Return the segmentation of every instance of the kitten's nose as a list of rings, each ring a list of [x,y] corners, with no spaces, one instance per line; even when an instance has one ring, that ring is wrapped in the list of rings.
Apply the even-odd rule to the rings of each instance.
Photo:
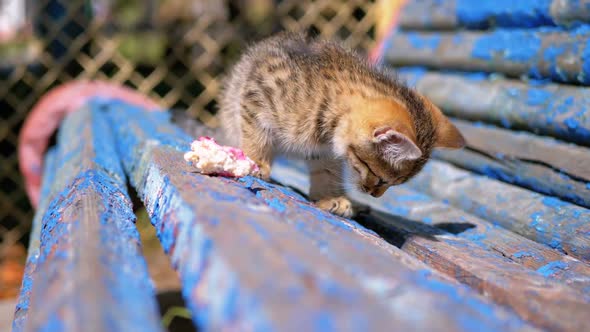
[[[385,191],[377,189],[373,190],[370,194],[372,194],[370,195],[377,198],[381,197],[384,193]]]

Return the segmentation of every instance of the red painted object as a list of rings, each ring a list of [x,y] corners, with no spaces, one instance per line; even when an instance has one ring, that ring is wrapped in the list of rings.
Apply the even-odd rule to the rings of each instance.
[[[378,22],[377,41],[375,46],[369,51],[369,58],[372,63],[381,63],[386,41],[389,40],[391,35],[395,33],[399,24],[399,16],[403,7],[405,6],[408,0],[390,0],[388,1],[382,1],[378,7],[380,7],[380,13],[378,19],[377,17]]]
[[[127,102],[144,108],[150,111],[163,111],[161,107],[151,99],[129,88],[113,83],[102,81],[73,81],[55,88],[46,94],[35,106],[27,118],[19,135],[18,150],[19,167],[24,179],[26,192],[33,206],[38,207],[43,161],[43,157],[48,147],[50,138],[57,129],[66,114],[78,110],[88,100],[94,98],[102,98],[121,99]]]

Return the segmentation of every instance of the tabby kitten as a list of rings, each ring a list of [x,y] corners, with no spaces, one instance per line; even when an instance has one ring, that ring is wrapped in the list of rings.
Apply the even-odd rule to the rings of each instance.
[[[405,182],[421,170],[435,147],[456,148],[464,147],[465,142],[460,132],[430,101],[397,81],[352,52],[333,42],[314,39],[296,33],[282,33],[251,46],[235,66],[226,81],[220,102],[220,116],[227,137],[232,145],[238,146],[261,167],[261,178],[268,179],[274,152],[307,159],[311,173],[310,197],[321,208],[345,217],[350,217],[353,212],[349,200],[344,197],[342,162],[353,169],[359,190],[376,197],[382,196],[388,187]]]

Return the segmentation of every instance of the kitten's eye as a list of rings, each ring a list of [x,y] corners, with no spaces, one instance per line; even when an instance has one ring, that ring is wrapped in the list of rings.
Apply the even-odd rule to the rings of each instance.
[[[387,184],[387,182],[380,178],[378,178],[378,181],[377,186],[382,186]]]

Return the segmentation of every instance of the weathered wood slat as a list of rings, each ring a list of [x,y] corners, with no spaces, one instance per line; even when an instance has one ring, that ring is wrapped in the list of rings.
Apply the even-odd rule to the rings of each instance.
[[[491,262],[497,261],[501,256],[535,271],[545,271],[552,266],[558,266],[551,274],[544,272],[545,277],[550,276],[552,280],[569,285],[585,294],[587,299],[590,299],[590,268],[588,264],[558,252],[546,246],[527,239],[498,226],[457,209],[405,186],[400,186],[390,190],[387,197],[381,200],[377,200],[358,193],[351,194],[353,198],[380,210],[411,219],[412,222],[382,219],[384,223],[409,232],[419,237],[421,232],[437,234],[439,229],[445,231],[440,233],[451,233],[474,244],[487,249],[492,253],[485,256],[478,256],[477,260],[487,259]],[[421,227],[416,221],[436,227],[435,228]],[[502,268],[495,267],[495,271],[506,271]],[[452,246],[462,244],[450,242]],[[436,266],[436,262],[432,262],[432,266]],[[452,260],[452,255],[446,258]],[[471,258],[465,258],[468,262]]]
[[[461,151],[438,151],[433,155],[437,158],[490,177],[501,180],[508,183],[516,184],[535,191],[545,194],[558,197],[566,201],[572,202],[584,206],[589,206],[588,193],[589,191],[587,182],[581,180],[577,180],[563,173],[539,164],[521,161],[517,159],[512,159],[501,154],[491,155],[476,151],[466,149]]]
[[[182,154],[158,139],[159,132],[174,132],[177,128],[123,103],[112,108],[109,114],[118,134],[117,145],[127,170],[132,174],[131,181],[144,201],[164,247],[171,257],[183,280],[183,292],[200,327],[210,331],[226,327],[254,329],[269,328],[283,330],[390,330],[392,325],[401,329],[418,330],[531,329],[507,312],[479,298],[464,287],[441,281],[437,274],[425,269],[415,270],[421,265],[406,257],[401,261],[397,249],[354,222],[338,218],[318,210],[289,190],[249,178],[239,181],[195,174],[182,158]],[[186,150],[189,138],[184,134],[168,135],[168,141]],[[420,301],[419,311],[408,305]],[[127,125],[132,118],[135,122],[131,128]]]
[[[448,206],[444,194],[435,195],[441,202],[433,202],[433,199],[417,192],[407,192],[409,188],[420,190],[430,193],[429,187],[431,177],[446,176],[446,173],[436,174],[436,166],[445,167],[443,163],[436,161],[432,161],[421,174],[406,185],[389,190],[397,197],[400,202],[410,199],[422,202],[423,213],[427,214],[433,211],[445,211],[448,220],[436,225],[431,218],[427,216],[420,221],[444,231],[454,233],[458,236],[490,249],[513,261],[531,269],[537,270],[541,269],[545,271],[545,276],[560,282],[568,284],[582,292],[590,294],[590,269],[589,265],[542,244],[536,242],[498,226],[494,219],[490,220],[481,219],[474,215]],[[309,182],[305,167],[300,162],[288,161],[284,159],[278,159],[273,169],[275,178],[304,192],[308,192]],[[396,211],[400,214],[407,213],[411,208],[400,207]],[[367,202],[373,207],[379,209],[380,200]],[[354,196],[359,202],[367,199],[355,192]],[[552,271],[546,269],[552,266],[556,266]],[[399,191],[404,191],[404,195],[400,195]]]
[[[16,327],[26,331],[130,331],[138,329],[144,331],[161,331],[153,289],[139,246],[139,235],[134,224],[135,219],[125,185],[125,177],[116,155],[111,133],[107,123],[96,110],[85,108],[67,117],[61,127],[55,159],[55,176],[46,180],[52,183],[43,209],[37,212],[42,221],[38,254],[34,268],[28,267],[27,272],[34,275],[25,277],[34,283],[23,288],[23,292],[29,292],[28,310],[22,315],[17,313]]]
[[[590,154],[590,149],[562,142],[546,137],[542,137],[523,132],[515,132],[481,124],[475,124],[459,120],[453,120],[467,139],[469,150],[454,152],[436,152],[435,156],[476,172],[546,194],[559,197],[564,200],[586,207],[590,207]]]
[[[448,200],[452,204],[533,240],[547,245],[555,249],[563,251],[586,262],[590,260],[590,211],[582,207],[561,201],[555,198],[546,196],[465,171],[444,163],[434,161],[425,167],[424,171],[411,181],[409,185],[440,199]]]
[[[515,80],[491,78],[482,74],[468,74],[428,72],[422,69],[400,68],[397,72],[419,91],[428,97],[448,114],[460,118],[497,124],[507,128],[524,129],[537,133],[558,137],[564,140],[586,145],[590,145],[590,118],[586,111],[590,106],[590,98],[588,98],[588,88],[556,84],[549,84],[545,83],[533,84]]]
[[[242,181],[251,191],[255,192],[257,197],[264,199],[266,203],[273,205],[278,204],[291,205],[296,201],[299,205],[303,204],[304,209],[294,210],[288,212],[297,212],[298,219],[295,222],[302,223],[309,223],[311,211],[307,202],[303,203],[298,200],[293,200],[293,196],[297,196],[297,194],[289,190],[285,191],[283,187],[277,186],[250,178],[246,180]],[[203,136],[214,137],[219,144],[226,144],[227,140],[219,128],[209,128],[197,122],[192,118],[183,113],[173,114],[172,121],[186,133],[193,137],[199,137]],[[413,270],[427,269],[428,267],[417,260],[412,258],[395,247],[387,245],[382,248],[388,250],[388,254],[394,256],[402,262],[407,267]],[[368,231],[361,228],[361,232],[363,236],[367,236],[366,231]],[[347,238],[348,232],[341,236],[344,241]],[[359,262],[364,263],[367,257],[363,257]],[[288,172],[288,168],[282,169],[283,173]],[[449,278],[444,281],[454,282],[454,280]],[[302,213],[306,217],[299,217]],[[318,235],[324,234],[321,231]],[[359,254],[356,251],[353,255]],[[385,262],[380,262],[377,266]],[[372,251],[368,254],[373,255]],[[298,179],[297,174],[294,175]],[[367,268],[371,268],[370,264]]]
[[[518,1],[506,0],[485,1],[467,0],[414,0],[407,3],[400,16],[400,27],[404,29],[452,29],[463,27],[480,29],[494,27],[533,27],[563,25],[572,25],[590,21],[590,0],[575,1],[553,0],[522,0]]]
[[[534,78],[550,78],[557,81],[590,84],[590,49],[586,45],[590,30],[585,25],[571,30],[556,28],[524,29],[518,30],[500,29],[484,32],[462,31],[452,32],[401,32],[393,34],[386,40],[383,57],[387,63],[397,66],[424,66],[433,68],[504,73],[516,77],[527,75]]]
[[[15,316],[13,322],[12,331],[16,332],[23,331],[29,308],[34,273],[39,255],[40,240],[43,214],[38,212],[33,218],[26,263],[21,289],[15,311]],[[37,211],[45,211],[51,198],[50,192],[54,177],[57,172],[56,165],[56,150],[53,148],[48,150],[45,156],[41,192],[39,205]]]
[[[504,257],[505,253],[510,255],[511,250],[510,246],[518,242],[505,231],[494,227],[475,217],[471,216],[409,189],[405,185],[392,188],[381,200],[357,192],[351,193],[354,199],[384,211],[389,214],[373,213],[374,217],[369,222],[376,223],[386,238],[391,231],[404,235],[400,244],[402,248],[436,268],[481,291],[500,303],[507,304],[524,317],[544,328],[562,331],[575,331],[589,327],[584,317],[590,308],[590,270],[587,265],[575,260],[567,258],[539,245],[523,240],[518,246],[530,255],[537,254],[541,256],[530,259],[526,259],[514,251],[511,258],[538,269],[541,274],[524,268]],[[304,189],[301,171],[291,171],[280,179]],[[467,224],[477,227],[456,235],[443,231],[447,229],[458,229]],[[577,270],[573,275],[559,276],[556,266]],[[579,283],[571,282],[571,288],[556,282],[570,277],[578,278]],[[564,322],[562,317],[567,314],[571,321]],[[545,275],[553,276],[555,281],[549,281]],[[439,225],[439,228],[431,227],[427,225]],[[584,295],[579,294],[577,290],[582,290]],[[542,313],[537,308],[543,308]]]
[[[455,119],[453,121],[461,131],[468,142],[469,147],[493,155],[499,154],[526,162],[527,161],[547,165],[548,168],[552,168],[577,178],[582,182],[590,182],[590,149],[572,144],[559,141],[549,137],[544,137],[524,132],[511,131],[480,123],[473,123],[466,121]]]
[[[414,236],[407,240],[403,248],[437,269],[454,277],[487,295],[498,303],[508,305],[528,321],[542,328],[554,331],[576,331],[587,330],[590,326],[586,317],[590,309],[590,299],[585,296],[581,296],[575,289],[566,287],[559,283],[550,282],[545,278],[530,271],[523,270],[516,264],[503,259],[494,253],[487,251],[467,240],[460,240],[450,235],[441,235],[431,239],[418,236]],[[568,316],[568,321],[562,318]]]

